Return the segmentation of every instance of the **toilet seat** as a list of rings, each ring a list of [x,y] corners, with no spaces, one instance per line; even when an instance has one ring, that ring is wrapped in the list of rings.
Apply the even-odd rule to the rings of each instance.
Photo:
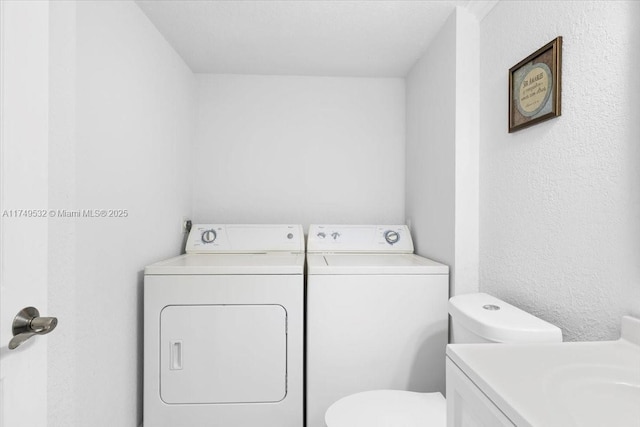
[[[443,395],[437,392],[429,393],[424,393],[396,390],[374,390],[354,394],[345,397],[332,404],[325,413],[325,422],[327,427],[446,427],[446,401]]]

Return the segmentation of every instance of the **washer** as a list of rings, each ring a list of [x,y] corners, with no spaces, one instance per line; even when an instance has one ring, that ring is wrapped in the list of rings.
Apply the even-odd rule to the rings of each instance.
[[[324,416],[330,405],[348,395],[369,390],[389,389],[425,392],[434,391],[445,392],[445,351],[448,340],[448,266],[413,254],[413,243],[408,229],[405,225],[382,226],[313,225],[309,228],[307,250],[306,427],[325,427]]]
[[[144,284],[144,427],[233,426],[299,427],[303,424],[303,379],[304,235],[301,225],[231,225],[204,224],[193,226],[187,241],[186,254],[145,267]]]

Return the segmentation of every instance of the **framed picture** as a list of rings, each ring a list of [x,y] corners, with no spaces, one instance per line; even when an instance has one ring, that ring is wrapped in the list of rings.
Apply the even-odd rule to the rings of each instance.
[[[509,71],[509,125],[508,129],[510,133],[561,115],[561,63],[562,37],[558,37],[515,65]]]

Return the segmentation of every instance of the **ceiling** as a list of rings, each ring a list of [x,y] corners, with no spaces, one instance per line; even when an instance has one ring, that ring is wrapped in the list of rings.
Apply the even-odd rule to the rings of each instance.
[[[465,7],[481,19],[498,1],[442,0],[383,1],[377,0],[296,0],[281,1],[275,0],[248,1],[230,0],[136,0],[137,4],[195,73],[306,75],[371,77],[403,77],[425,50],[456,6]]]

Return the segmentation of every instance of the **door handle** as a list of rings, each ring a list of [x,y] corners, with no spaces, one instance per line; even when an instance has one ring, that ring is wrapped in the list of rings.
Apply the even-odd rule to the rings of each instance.
[[[56,328],[58,321],[56,317],[40,317],[39,311],[33,307],[26,307],[19,312],[13,320],[12,329],[13,337],[10,341],[8,347],[11,350],[15,349],[34,335],[44,335],[49,333]]]

